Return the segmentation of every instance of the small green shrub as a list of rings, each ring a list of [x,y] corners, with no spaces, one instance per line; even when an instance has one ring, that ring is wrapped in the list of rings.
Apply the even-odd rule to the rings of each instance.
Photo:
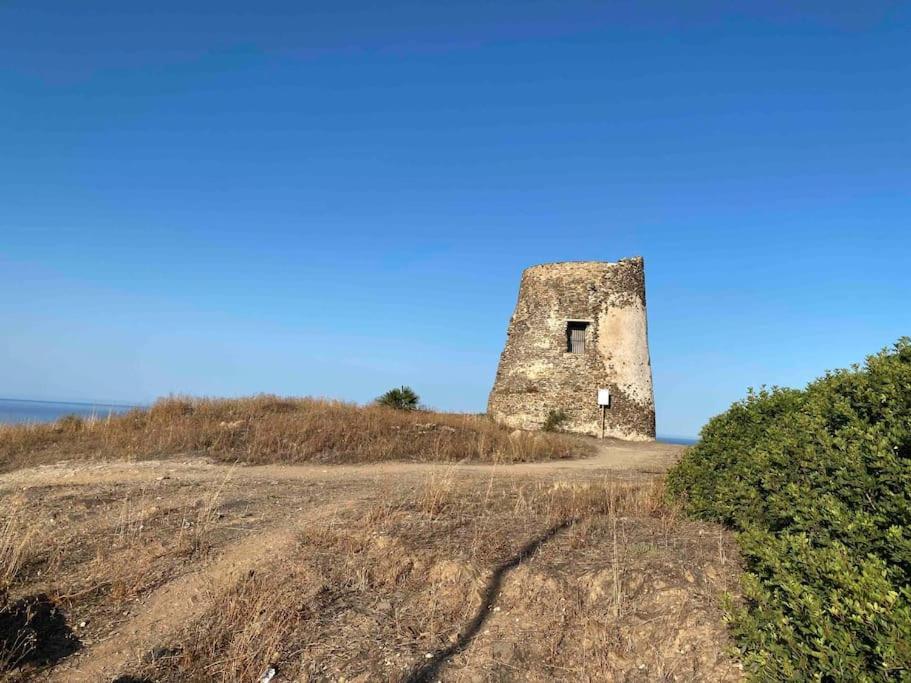
[[[542,426],[542,430],[548,432],[556,432],[561,430],[563,425],[568,419],[567,413],[561,409],[551,409],[548,413]]]
[[[59,431],[71,433],[81,431],[84,426],[84,422],[82,418],[75,414],[68,414],[59,418],[56,423]]]
[[[802,390],[778,389],[754,391],[703,427],[700,440],[668,475],[668,491],[698,517],[722,522],[736,529],[746,565],[743,603],[729,605],[732,630],[749,671],[759,680],[825,680],[878,681],[911,679],[911,339],[903,338],[892,347],[868,358],[864,366],[829,373]]]
[[[409,386],[402,386],[399,388],[395,388],[388,391],[376,399],[377,404],[401,410],[416,410],[419,406],[419,397]]]

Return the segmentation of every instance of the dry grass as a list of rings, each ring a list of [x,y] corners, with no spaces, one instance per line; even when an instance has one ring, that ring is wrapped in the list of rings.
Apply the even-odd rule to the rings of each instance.
[[[30,549],[35,535],[22,511],[15,506],[5,509],[0,524],[0,681],[5,672],[17,666],[35,649],[36,635],[28,624],[45,618],[47,610],[42,608],[43,600],[15,601],[13,592],[16,585],[21,581],[25,568],[33,558]]]
[[[257,530],[264,522],[253,518],[238,503],[246,505],[248,493],[231,481],[234,468],[225,468],[216,478],[201,484],[172,484],[166,480],[140,485],[59,486],[30,488],[0,499],[0,635],[0,681],[26,679],[93,642],[125,619],[149,594],[197,567],[206,565],[213,551],[245,533]],[[298,495],[300,501],[308,501],[306,495]]]
[[[505,463],[585,456],[592,448],[582,440],[560,435],[513,432],[482,416],[400,411],[377,406],[359,407],[348,403],[311,399],[291,399],[265,395],[240,399],[210,399],[168,398],[159,400],[148,410],[137,410],[100,420],[85,420],[70,416],[51,424],[0,426],[0,471],[69,459],[147,459],[187,453],[204,453],[221,460],[252,463],[365,462],[392,460]]]
[[[23,564],[26,557],[31,534],[21,514],[13,509],[0,524],[0,610],[5,604],[9,589],[15,580]]]
[[[26,634],[10,633],[2,627],[11,609],[10,590],[16,582],[23,566],[27,560],[27,553],[31,535],[20,514],[13,510],[0,525],[0,673],[12,667],[29,647]]]
[[[258,681],[263,673],[288,645],[288,640],[317,597],[313,577],[297,564],[283,566],[281,574],[274,572],[263,577],[255,573],[246,574],[232,589],[217,596],[218,607],[187,627],[182,633],[180,642],[167,645],[151,653],[144,667],[157,681]]]
[[[725,651],[727,637],[719,606],[721,593],[736,590],[737,567],[730,537],[716,526],[689,520],[665,503],[663,481],[650,475],[583,468],[460,468],[455,466],[358,468],[229,468],[199,460],[62,466],[9,474],[0,505],[0,576],[5,578],[7,608],[0,609],[0,680],[111,680],[115,677],[160,682],[255,681],[272,665],[282,681],[478,681],[521,680],[730,681],[741,674]],[[206,401],[169,420],[173,424],[218,424],[226,415]],[[426,417],[380,410],[378,420],[396,420],[400,430],[428,431]],[[267,415],[293,416],[308,411],[295,408]],[[80,438],[87,428],[64,424]]]
[[[704,533],[706,527],[684,520],[664,505],[662,482],[488,482],[486,488],[443,471],[405,494],[388,494],[365,510],[302,533],[297,549],[270,571],[242,578],[233,589],[218,596],[213,607],[134,673],[159,682],[255,680],[268,666],[277,666],[283,680],[419,681],[446,680],[734,680],[740,674],[723,653],[724,629],[711,597],[730,587],[736,569],[715,553],[720,542]]]

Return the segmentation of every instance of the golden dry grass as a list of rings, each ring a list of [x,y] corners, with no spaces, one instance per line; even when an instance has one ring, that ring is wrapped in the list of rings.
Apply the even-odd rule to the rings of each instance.
[[[9,591],[27,558],[29,544],[32,536],[31,531],[22,516],[13,512],[0,521],[0,610],[4,609],[8,600]]]
[[[104,660],[110,674],[158,682],[256,680],[269,665],[277,665],[283,680],[574,680],[734,680],[739,673],[724,652],[725,633],[717,602],[721,592],[732,588],[737,566],[729,561],[730,540],[712,525],[689,521],[665,504],[661,480],[618,478],[611,472],[572,471],[506,476],[502,470],[482,471],[443,466],[388,478],[307,471],[276,486],[271,471],[174,463],[133,466],[144,477],[96,483],[38,483],[0,499],[0,513],[23,522],[9,525],[3,543],[12,601],[49,606],[66,620],[57,626],[83,648],[59,654],[43,641],[59,635],[0,614],[0,640],[22,643],[0,668],[0,680],[40,679],[49,672],[62,681]],[[165,623],[168,628],[150,638],[148,625]]]
[[[740,674],[723,652],[724,627],[710,597],[730,586],[736,569],[716,550],[729,540],[705,536],[708,527],[686,521],[665,505],[662,482],[488,481],[485,488],[449,472],[434,473],[412,491],[386,495],[363,511],[301,533],[297,547],[267,571],[245,576],[230,590],[215,597],[212,608],[176,636],[158,656],[131,671],[158,682],[254,680],[272,664],[286,680],[422,681],[449,680],[736,680]]]
[[[336,401],[263,395],[238,399],[170,398],[160,399],[148,410],[137,410],[100,420],[84,420],[70,416],[51,424],[0,426],[0,471],[69,459],[148,459],[188,453],[202,453],[221,460],[251,463],[366,462],[392,460],[507,463],[586,456],[592,452],[590,444],[565,435],[518,433],[497,425],[483,416],[449,414],[420,411],[400,411],[378,406],[363,407]]]
[[[576,467],[489,468],[391,464],[346,468],[235,467],[216,463],[374,462],[383,460],[516,462],[587,454],[590,442],[562,435],[514,433],[478,416],[462,416],[263,396],[239,400],[164,399],[149,410],[95,422],[66,419],[52,425],[7,428],[0,433],[0,454],[7,469],[68,459],[79,461],[11,473],[0,480],[0,680],[144,680],[160,682],[257,680],[268,666],[277,666],[280,680],[418,681],[533,680],[735,680],[740,673],[722,648],[726,637],[717,600],[737,576],[728,538],[715,526],[686,520],[665,503],[663,481],[642,472]],[[86,463],[109,458],[150,462]],[[158,460],[171,454],[206,455]]]

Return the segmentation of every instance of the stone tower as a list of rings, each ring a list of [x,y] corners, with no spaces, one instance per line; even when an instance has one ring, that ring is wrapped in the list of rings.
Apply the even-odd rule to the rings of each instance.
[[[637,257],[613,262],[570,262],[536,265],[523,271],[517,304],[509,324],[506,344],[501,356],[494,386],[489,397],[488,412],[495,420],[520,429],[540,429],[551,410],[565,412],[563,430],[592,435],[601,435],[602,409],[599,405],[599,390],[609,389],[609,401],[603,412],[605,435],[630,440],[649,440],[655,438],[655,417],[651,370],[647,336],[646,302],[643,258]]]

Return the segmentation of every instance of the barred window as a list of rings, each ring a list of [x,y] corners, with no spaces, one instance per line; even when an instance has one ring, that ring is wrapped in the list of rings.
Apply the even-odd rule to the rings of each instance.
[[[567,338],[567,351],[571,353],[584,353],[586,348],[587,332],[589,326],[589,322],[577,321],[568,321],[566,330]]]

